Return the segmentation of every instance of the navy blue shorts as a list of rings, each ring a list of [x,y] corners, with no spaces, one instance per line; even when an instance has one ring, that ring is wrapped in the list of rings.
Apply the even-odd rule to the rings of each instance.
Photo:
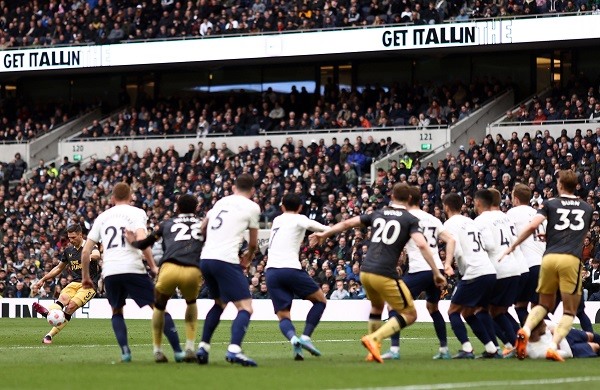
[[[522,301],[523,302],[527,301],[533,304],[537,304],[539,300],[539,296],[536,291],[538,283],[540,271],[540,267],[538,264],[537,266],[533,266],[529,268],[529,277],[528,277],[526,290],[528,295],[527,298]],[[523,297],[524,299],[526,297],[524,294]],[[522,292],[525,294],[525,291]]]
[[[146,274],[138,274],[128,273],[126,274],[119,274],[107,276],[104,280],[107,299],[112,308],[122,308],[126,303],[126,298],[130,298],[134,300],[139,307],[154,304],[154,285],[152,279]]]
[[[576,329],[571,329],[567,335],[566,339],[568,343],[571,348],[574,358],[581,358],[598,357],[589,344],[588,345],[588,340],[587,333],[584,331]]]
[[[432,271],[423,271],[419,272],[405,274],[402,279],[410,291],[414,300],[424,291],[426,294],[426,301],[434,304],[439,302],[441,295],[441,290],[435,285]],[[443,275],[444,271],[439,270]]]
[[[308,274],[304,270],[287,268],[268,268],[266,271],[266,284],[276,313],[283,310],[290,310],[294,296],[304,299],[319,290],[318,286]]]
[[[207,259],[201,259],[200,266],[206,285],[210,292],[213,299],[220,299],[223,303],[240,301],[246,299],[250,299],[251,295],[249,289],[249,284],[239,264],[234,264],[219,260]]]
[[[529,272],[527,272],[520,275],[517,289],[518,289],[516,296],[515,302],[513,303],[522,302],[529,302],[529,297],[530,295],[528,290],[527,290],[529,283]]]
[[[460,280],[451,299],[451,303],[462,306],[474,308],[475,307],[487,307],[489,304],[491,299],[496,278],[496,274],[491,274],[478,277],[474,279],[466,280]]]
[[[497,279],[493,287],[492,297],[489,304],[499,307],[509,307],[513,305],[517,296],[520,277],[520,275],[499,279]]]

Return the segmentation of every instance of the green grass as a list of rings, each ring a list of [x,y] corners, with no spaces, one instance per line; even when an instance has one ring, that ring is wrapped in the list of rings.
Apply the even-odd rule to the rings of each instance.
[[[367,323],[321,323],[312,339],[324,355],[318,358],[307,355],[304,361],[292,361],[290,345],[283,338],[275,322],[251,322],[244,346],[244,351],[258,362],[259,368],[247,368],[231,365],[223,360],[229,337],[230,322],[222,322],[213,340],[210,365],[206,366],[173,362],[172,355],[165,339],[164,346],[171,363],[160,365],[153,362],[149,320],[127,320],[133,357],[133,362],[125,365],[119,362],[120,353],[112,331],[110,320],[76,319],[57,337],[52,345],[42,345],[40,340],[49,328],[45,321],[38,319],[0,319],[0,389],[76,389],[182,389],[186,388],[223,389],[323,389],[421,385],[426,388],[435,384],[492,381],[513,381],[549,378],[571,378],[596,376],[599,359],[573,359],[564,363],[509,360],[434,361],[430,359],[437,351],[435,336],[431,324],[416,324],[405,331],[401,346],[401,360],[381,364],[364,362],[365,350],[358,341],[365,331]],[[591,388],[600,384],[600,378],[582,383],[573,383],[528,385],[513,383],[510,387],[520,384],[524,388]],[[458,346],[448,325],[451,350],[456,351]],[[183,334],[183,323],[178,321],[180,338]],[[473,339],[476,350],[481,352],[481,346]],[[472,384],[464,387],[480,388],[485,386]]]

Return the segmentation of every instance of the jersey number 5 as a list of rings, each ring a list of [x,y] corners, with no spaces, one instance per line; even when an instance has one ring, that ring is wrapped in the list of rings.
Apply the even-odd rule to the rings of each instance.
[[[221,210],[217,215],[215,218],[216,223],[215,221],[211,226],[211,230],[215,230],[219,229],[222,225],[223,223],[222,214],[227,213],[228,213],[228,210]]]

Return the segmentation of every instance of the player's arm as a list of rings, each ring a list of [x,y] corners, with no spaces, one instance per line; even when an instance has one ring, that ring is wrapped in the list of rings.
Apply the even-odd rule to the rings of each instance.
[[[330,227],[322,224],[316,221],[306,218],[307,223],[306,226],[302,226],[307,230],[308,230],[312,232],[323,232],[330,229]]]
[[[152,252],[151,247],[147,247],[142,250],[143,256],[147,263],[150,269],[150,272],[154,274],[154,275],[158,274],[158,268],[154,260]],[[135,241],[141,241],[146,238],[146,228],[138,228],[135,232]]]
[[[203,219],[201,223],[200,230],[202,237],[204,237],[206,239],[207,230],[207,226],[209,221],[209,214],[207,214]]]
[[[310,246],[315,246],[323,242],[326,238],[330,237],[347,230],[351,228],[357,227],[362,225],[361,220],[359,215],[354,217],[340,222],[335,225],[330,229],[322,232],[315,232],[309,236],[309,240]]]
[[[446,256],[444,266],[445,264],[445,271],[447,275],[451,276],[454,274],[452,266],[454,259],[454,255],[456,248],[456,241],[450,232],[444,230],[440,232],[439,237],[446,245]]]
[[[246,251],[243,254],[240,259],[240,265],[245,268],[249,266],[253,258],[255,253],[258,248],[258,228],[248,228],[249,232],[248,247]]]
[[[96,246],[95,245],[93,249],[92,249],[90,257],[91,261],[100,261],[101,257],[101,254],[99,248]]]
[[[446,285],[446,280],[445,278],[438,269],[436,265],[428,243],[423,234],[419,231],[414,231],[416,232],[411,233],[411,237],[420,251],[423,257],[433,271],[434,279],[437,286],[441,288]]]
[[[65,268],[67,263],[61,261],[61,262],[40,279],[36,284],[36,287],[41,288],[46,281],[54,279],[57,276],[62,273]]]
[[[162,230],[159,229],[158,231],[154,231],[150,233],[147,237],[141,240],[136,240],[132,231],[131,236],[132,241],[130,241],[130,235],[128,230],[127,235],[127,239],[134,248],[143,250],[153,245],[159,240],[162,235]]]
[[[90,264],[92,251],[97,243],[88,237],[86,241],[82,250],[81,260],[82,270],[82,288],[94,288],[94,285],[90,275]]]
[[[505,250],[503,257],[511,253],[524,241],[532,234],[534,233],[539,226],[543,223],[546,218],[543,214],[536,214],[531,221],[519,235],[515,241]]]

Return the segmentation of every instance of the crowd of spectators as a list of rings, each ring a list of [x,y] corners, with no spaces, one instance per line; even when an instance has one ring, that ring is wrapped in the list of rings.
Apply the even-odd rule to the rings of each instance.
[[[61,251],[68,242],[64,232],[67,225],[77,221],[88,230],[97,215],[110,206],[109,196],[114,183],[128,181],[134,192],[133,204],[147,211],[150,230],[172,214],[177,194],[190,193],[199,198],[198,215],[203,216],[218,199],[231,193],[233,179],[242,172],[252,173],[256,180],[256,193],[253,199],[261,207],[264,228],[279,213],[278,206],[284,193],[295,192],[304,200],[306,216],[327,225],[385,206],[389,201],[389,189],[400,180],[422,188],[422,209],[444,220],[441,200],[447,192],[457,192],[465,197],[464,214],[473,217],[473,196],[476,189],[496,187],[502,194],[502,210],[511,208],[510,192],[515,182],[527,183],[533,191],[532,205],[539,205],[542,200],[556,195],[555,173],[560,169],[574,169],[581,177],[576,193],[599,211],[600,195],[600,128],[561,134],[556,140],[543,130],[533,134],[513,134],[510,139],[489,135],[479,143],[474,141],[434,163],[422,164],[417,155],[392,162],[389,171],[379,170],[372,184],[359,179],[357,170],[350,165],[351,155],[343,153],[344,147],[357,153],[378,153],[394,140],[376,140],[371,137],[340,140],[327,145],[321,139],[307,145],[290,137],[283,145],[273,145],[268,141],[261,145],[257,143],[232,151],[224,144],[190,144],[187,151],[171,148],[130,152],[126,146],[116,146],[113,154],[81,166],[67,162],[58,168],[45,168],[42,161],[29,180],[22,179],[16,188],[1,188],[0,193],[0,247],[0,294],[5,297],[22,296],[55,297],[70,278],[66,274],[45,286],[43,291],[30,291],[32,284],[59,261]],[[364,299],[359,268],[369,244],[370,230],[353,229],[313,249],[303,245],[300,256],[302,266],[322,287],[329,298]],[[248,272],[249,287],[257,299],[269,297],[264,280],[264,267],[269,253],[259,252]],[[600,220],[596,211],[589,246],[584,252],[584,259],[590,270],[590,285],[600,254],[596,247],[600,233]],[[104,296],[100,286],[99,296]]]
[[[57,101],[52,101],[42,104],[33,102],[28,99],[24,99],[7,97],[2,99],[0,103],[0,143],[22,143],[27,142],[50,132],[78,115],[90,110],[90,109],[96,105],[71,102]]]
[[[596,0],[549,0],[543,1],[512,0],[487,2],[482,0],[456,1],[438,0],[426,1],[392,0],[174,0],[56,0],[46,1],[24,0],[0,1],[0,48],[30,46],[46,46],[60,44],[109,44],[123,41],[196,37],[226,34],[240,34],[289,31],[406,23],[423,24],[436,24],[448,20],[464,21],[470,19],[564,12],[598,12]]]
[[[567,94],[564,90],[558,89],[554,89],[545,97],[534,96],[529,104],[522,103],[514,110],[508,110],[504,119],[506,122],[532,122],[535,124],[540,124],[551,121],[577,121],[588,120],[592,122],[600,122],[600,101],[598,101],[599,92],[598,87],[591,86],[591,83],[586,83],[589,87],[582,86],[572,89],[573,93]],[[579,86],[580,82],[573,82],[574,86]]]
[[[106,121],[96,121],[83,129],[80,138],[110,137],[125,137],[155,135],[171,135],[175,136],[195,134],[201,136],[213,134],[254,135],[265,132],[298,130],[303,133],[328,129],[377,128],[399,126],[411,126],[422,128],[437,126],[447,126],[465,118],[480,107],[482,103],[504,91],[506,87],[499,80],[486,78],[467,84],[456,82],[437,85],[416,83],[412,85],[396,83],[388,86],[366,84],[363,89],[341,90],[333,84],[326,84],[323,95],[309,94],[303,87],[300,91],[294,86],[289,93],[277,93],[270,88],[260,94],[233,93],[222,96],[216,94],[202,95],[191,97],[162,99],[156,102],[150,101],[126,108]]]

